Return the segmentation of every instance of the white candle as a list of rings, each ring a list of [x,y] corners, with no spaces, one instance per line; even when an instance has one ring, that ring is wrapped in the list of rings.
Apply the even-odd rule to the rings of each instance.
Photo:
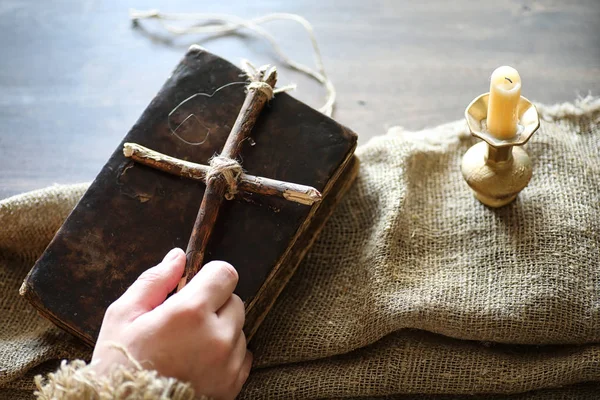
[[[518,71],[509,66],[501,66],[492,73],[491,77],[487,119],[487,129],[492,135],[499,139],[509,139],[515,136],[517,132],[517,123],[518,121],[517,108],[520,98],[521,90],[521,81]]]

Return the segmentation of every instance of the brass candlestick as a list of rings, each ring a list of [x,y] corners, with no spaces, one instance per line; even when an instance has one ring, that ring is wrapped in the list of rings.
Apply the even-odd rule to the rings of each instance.
[[[524,145],[537,130],[540,125],[537,109],[530,101],[521,96],[517,108],[518,123],[516,136],[509,139],[498,139],[487,131],[486,123],[488,108],[489,93],[485,93],[473,100],[466,109],[465,117],[472,135],[483,140],[470,148],[463,157],[461,169],[464,178],[473,191],[477,199],[489,207],[501,207],[513,201],[521,190],[527,186],[532,175],[532,167],[528,154],[520,146]]]

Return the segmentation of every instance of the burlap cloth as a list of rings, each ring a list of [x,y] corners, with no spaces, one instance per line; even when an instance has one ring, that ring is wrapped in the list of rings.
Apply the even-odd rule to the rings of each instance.
[[[249,399],[370,397],[434,399],[455,399],[478,393],[483,398],[571,398],[600,398],[600,320],[600,100],[589,98],[570,104],[539,108],[545,121],[527,147],[534,166],[533,180],[514,203],[497,210],[486,208],[473,197],[460,174],[460,158],[474,141],[461,121],[418,132],[408,132],[396,127],[358,149],[360,174],[253,340],[256,368],[240,397]],[[23,278],[87,185],[53,187],[0,201],[0,385],[6,398],[28,398],[33,373],[53,368],[58,357],[90,357],[85,347],[38,316],[17,293]]]

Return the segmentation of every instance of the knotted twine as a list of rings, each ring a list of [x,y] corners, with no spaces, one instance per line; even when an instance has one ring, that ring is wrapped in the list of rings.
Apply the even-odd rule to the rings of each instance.
[[[227,186],[227,191],[225,194],[225,198],[231,201],[237,192],[237,186],[240,175],[243,173],[243,169],[239,163],[239,162],[231,158],[219,155],[216,155],[209,160],[210,169],[206,176],[207,180],[207,184],[211,179],[223,179]]]

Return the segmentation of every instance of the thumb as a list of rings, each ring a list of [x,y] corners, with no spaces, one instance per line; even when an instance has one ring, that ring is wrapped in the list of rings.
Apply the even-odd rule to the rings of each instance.
[[[128,316],[133,319],[137,318],[140,315],[152,310],[164,302],[170,292],[174,290],[182,276],[184,271],[186,259],[184,251],[178,248],[174,248],[168,253],[160,264],[145,271],[138,278],[121,297],[117,301],[120,307],[124,307],[129,310]]]

